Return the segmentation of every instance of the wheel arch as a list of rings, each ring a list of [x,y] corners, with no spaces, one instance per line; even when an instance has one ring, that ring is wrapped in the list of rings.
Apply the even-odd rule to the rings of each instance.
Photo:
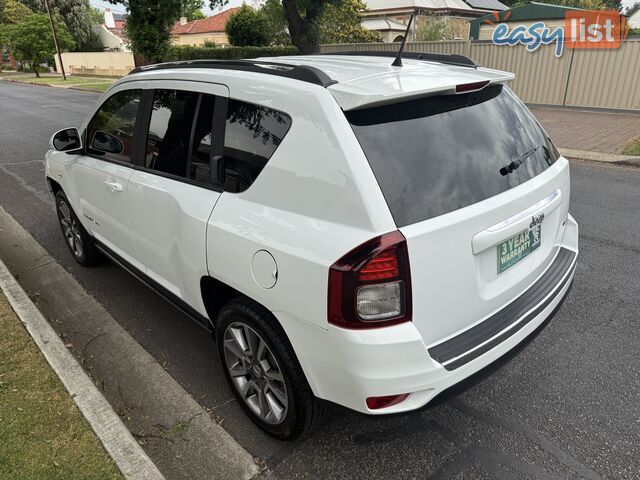
[[[203,276],[200,280],[201,297],[213,331],[215,332],[215,325],[218,314],[222,307],[235,298],[243,296],[255,302],[255,300],[223,282],[211,276]]]
[[[55,196],[58,191],[64,191],[61,185],[50,177],[46,177],[47,182],[50,192]]]

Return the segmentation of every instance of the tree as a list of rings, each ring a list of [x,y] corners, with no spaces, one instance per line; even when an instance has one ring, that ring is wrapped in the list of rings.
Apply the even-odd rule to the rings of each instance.
[[[363,0],[266,0],[261,10],[267,18],[271,29],[279,43],[284,43],[282,40],[288,27],[291,42],[304,53],[314,53],[318,51],[318,46],[320,42],[331,43],[369,42],[379,40],[379,34],[364,29],[361,25],[360,13],[367,7]]]
[[[627,8],[625,13],[627,16],[631,16],[632,15],[639,10],[640,10],[640,1],[639,1],[628,7]]]
[[[263,14],[267,21],[269,26],[269,34],[272,39],[274,44],[281,45],[291,45],[291,38],[288,31],[288,26],[281,0],[266,0],[259,11]]]
[[[104,46],[98,34],[91,29],[88,39],[82,47],[82,52],[100,52],[104,51]]]
[[[94,7],[90,7],[90,12],[89,10],[91,24],[94,25],[100,25],[104,23],[104,15],[103,11],[99,10],[100,9]]]
[[[126,31],[130,46],[136,57],[136,65],[162,62],[168,53],[170,48],[171,30],[176,22],[180,17],[182,6],[182,0],[107,0],[113,4],[122,4],[128,11]]]
[[[15,24],[25,20],[34,13],[34,12],[24,5],[16,0],[4,0],[5,2],[4,8],[2,14],[2,20],[0,23],[9,24]]]
[[[416,30],[416,41],[438,41],[450,39],[451,35],[446,20],[437,15],[431,15],[429,16],[422,16],[418,18]]]
[[[89,0],[50,0],[50,4],[55,14],[59,15],[62,22],[73,39],[79,51],[84,51],[90,40],[91,36],[92,27]]]
[[[265,16],[261,11],[257,11],[244,3],[238,11],[230,16],[225,27],[226,32],[230,43],[235,46],[265,46],[271,43],[269,24]]]
[[[320,36],[320,31],[319,20],[325,7],[338,0],[282,0],[292,42],[304,54],[315,53],[319,50]]]
[[[204,14],[201,10],[204,6],[204,0],[183,0],[181,12],[181,17],[186,17],[188,21],[205,18]]]
[[[37,78],[39,77],[38,64],[44,60],[53,56],[56,52],[48,16],[44,14],[34,14],[21,22],[11,25],[4,25],[0,36],[2,40],[11,50],[17,60],[28,62],[34,70]],[[56,29],[60,50],[71,50],[74,46],[74,41],[61,22],[55,19]]]
[[[354,43],[375,42],[380,40],[379,33],[365,29],[361,24],[361,20],[360,13],[366,9],[366,4],[361,0],[342,0],[327,4],[319,20],[320,36],[319,42],[324,43]]]
[[[62,23],[73,38],[78,51],[82,51],[90,40],[91,35],[92,17],[90,7],[89,0],[49,0],[50,6],[53,15],[58,16]],[[46,9],[42,0],[20,0],[20,2],[28,7],[35,13],[46,13]]]
[[[289,33],[293,44],[300,49],[301,53],[317,53],[319,44],[320,36],[319,19],[325,7],[340,0],[282,0],[285,17],[287,21]],[[214,9],[220,7],[226,4],[227,0],[209,0],[210,9]]]

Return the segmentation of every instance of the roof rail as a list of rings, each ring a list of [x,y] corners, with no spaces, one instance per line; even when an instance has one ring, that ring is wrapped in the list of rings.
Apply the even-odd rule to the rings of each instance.
[[[406,59],[410,59],[428,61],[452,65],[474,68],[478,68],[480,66],[471,59],[465,56],[456,54],[443,54],[431,53],[409,52],[404,52],[402,57]],[[361,56],[395,57],[398,52],[390,51],[349,51],[347,52],[341,52],[325,53],[321,55],[338,55]]]
[[[301,65],[295,65],[257,60],[252,60],[195,60],[170,62],[138,67],[131,71],[129,74],[134,74],[144,72],[169,69],[196,68],[205,68],[227,70],[239,70],[278,76],[297,80],[318,85],[325,88],[338,82],[330,77],[324,72],[316,67]]]

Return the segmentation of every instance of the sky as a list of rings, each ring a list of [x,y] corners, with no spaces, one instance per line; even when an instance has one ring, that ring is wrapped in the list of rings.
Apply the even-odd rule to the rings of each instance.
[[[208,16],[217,13],[224,9],[239,6],[243,3],[247,3],[252,6],[255,3],[260,3],[260,0],[229,0],[227,5],[222,9],[217,9],[215,12],[208,8],[208,0],[205,0],[205,7],[202,11]],[[112,5],[102,0],[90,0],[91,5],[102,10],[105,8],[111,8],[113,12],[125,13],[125,8],[121,5]],[[622,0],[622,2],[624,9],[633,5],[636,0]]]

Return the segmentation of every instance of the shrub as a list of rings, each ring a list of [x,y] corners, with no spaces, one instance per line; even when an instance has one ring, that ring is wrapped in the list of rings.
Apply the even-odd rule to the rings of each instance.
[[[255,47],[240,47],[214,48],[187,46],[174,46],[170,50],[166,61],[192,60],[203,59],[210,59],[227,60],[249,58],[278,56],[295,55],[299,53],[298,49],[293,46]]]
[[[261,11],[257,11],[244,3],[238,11],[230,16],[225,27],[226,32],[230,43],[235,46],[265,46],[270,44],[272,40],[270,28],[270,24],[266,17]]]

